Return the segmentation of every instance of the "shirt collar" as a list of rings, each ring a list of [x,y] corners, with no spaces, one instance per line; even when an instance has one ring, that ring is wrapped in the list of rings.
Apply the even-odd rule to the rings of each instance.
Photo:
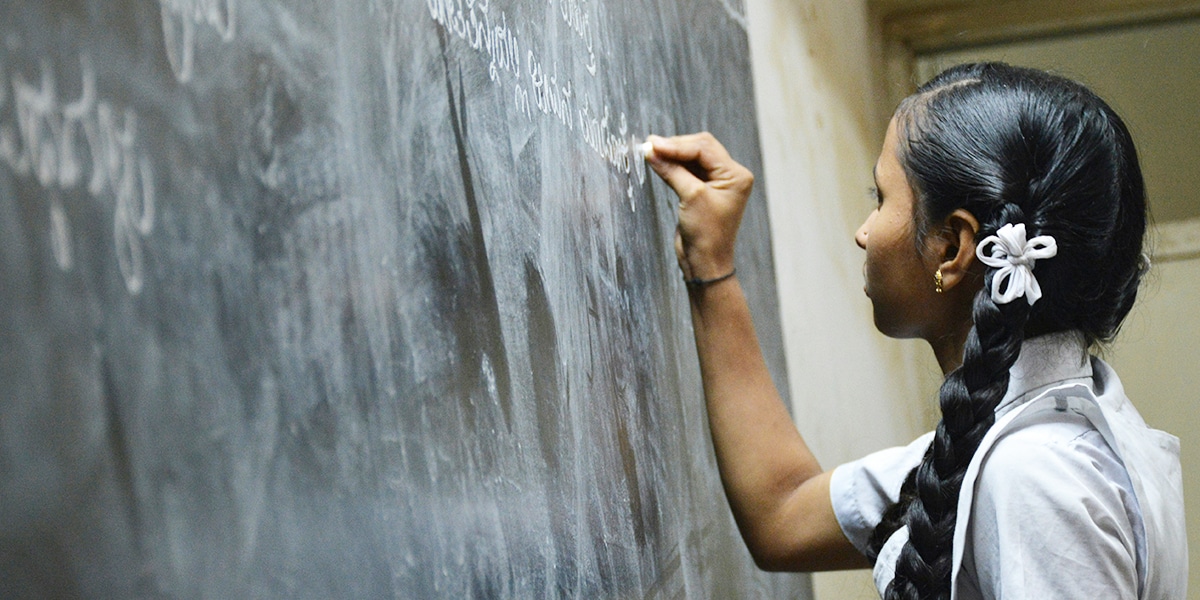
[[[1010,370],[1010,378],[1007,393],[998,405],[996,411],[998,417],[1035,396],[1037,392],[1056,384],[1078,379],[1091,379],[1093,375],[1092,366],[1087,353],[1087,345],[1081,333],[1072,331],[1044,335],[1024,341],[1018,358]]]

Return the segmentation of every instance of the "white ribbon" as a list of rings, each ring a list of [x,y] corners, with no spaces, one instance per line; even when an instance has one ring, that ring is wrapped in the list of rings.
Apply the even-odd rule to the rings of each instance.
[[[977,247],[976,254],[983,263],[999,270],[992,281],[991,297],[996,304],[1006,304],[1023,295],[1031,306],[1043,295],[1037,280],[1033,274],[1034,263],[1038,259],[1054,257],[1057,253],[1057,244],[1052,236],[1042,235],[1027,241],[1025,225],[1009,223],[1000,228],[995,235],[986,237]]]

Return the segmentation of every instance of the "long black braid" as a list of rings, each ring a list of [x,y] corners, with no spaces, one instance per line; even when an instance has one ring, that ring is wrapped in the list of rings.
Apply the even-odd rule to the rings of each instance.
[[[1133,303],[1142,271],[1141,251],[1146,222],[1144,188],[1133,145],[1125,125],[1107,105],[1080,84],[1038,71],[990,63],[959,66],[939,75],[901,105],[896,117],[901,127],[900,160],[919,199],[917,238],[922,240],[931,226],[959,207],[967,209],[980,220],[979,240],[1009,223],[1025,223],[1029,237],[1053,234],[1060,249],[1056,258],[1038,262],[1034,270],[1045,294],[1032,308],[1023,298],[998,306],[990,296],[996,270],[985,270],[984,286],[973,302],[973,326],[966,340],[962,364],[947,376],[938,394],[942,417],[923,462],[906,477],[898,503],[889,508],[870,540],[872,560],[895,531],[906,525],[910,538],[901,551],[885,599],[949,599],[952,551],[958,499],[966,469],[995,417],[995,410],[1007,391],[1010,370],[1026,337],[1059,331],[1079,330],[1089,343],[1111,340]]]

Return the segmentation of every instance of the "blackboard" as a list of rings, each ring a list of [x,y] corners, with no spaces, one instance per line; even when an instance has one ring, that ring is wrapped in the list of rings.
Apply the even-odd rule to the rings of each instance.
[[[0,596],[116,598],[659,598],[808,597],[807,577],[763,574],[754,568],[733,527],[711,453],[684,289],[673,258],[674,198],[644,167],[636,144],[647,134],[712,130],[748,166],[761,173],[744,8],[739,0],[345,0],[54,0],[3,3],[0,14]],[[744,220],[738,265],[777,385],[787,390],[765,201],[759,187]]]

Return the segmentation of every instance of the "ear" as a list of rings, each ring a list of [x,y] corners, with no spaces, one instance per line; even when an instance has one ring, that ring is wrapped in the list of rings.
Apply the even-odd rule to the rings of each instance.
[[[977,261],[976,252],[976,235],[980,227],[978,219],[970,212],[964,209],[958,209],[949,214],[942,223],[929,238],[931,257],[935,259],[936,264],[935,269],[941,270],[943,290],[950,291],[971,277],[972,268]]]

